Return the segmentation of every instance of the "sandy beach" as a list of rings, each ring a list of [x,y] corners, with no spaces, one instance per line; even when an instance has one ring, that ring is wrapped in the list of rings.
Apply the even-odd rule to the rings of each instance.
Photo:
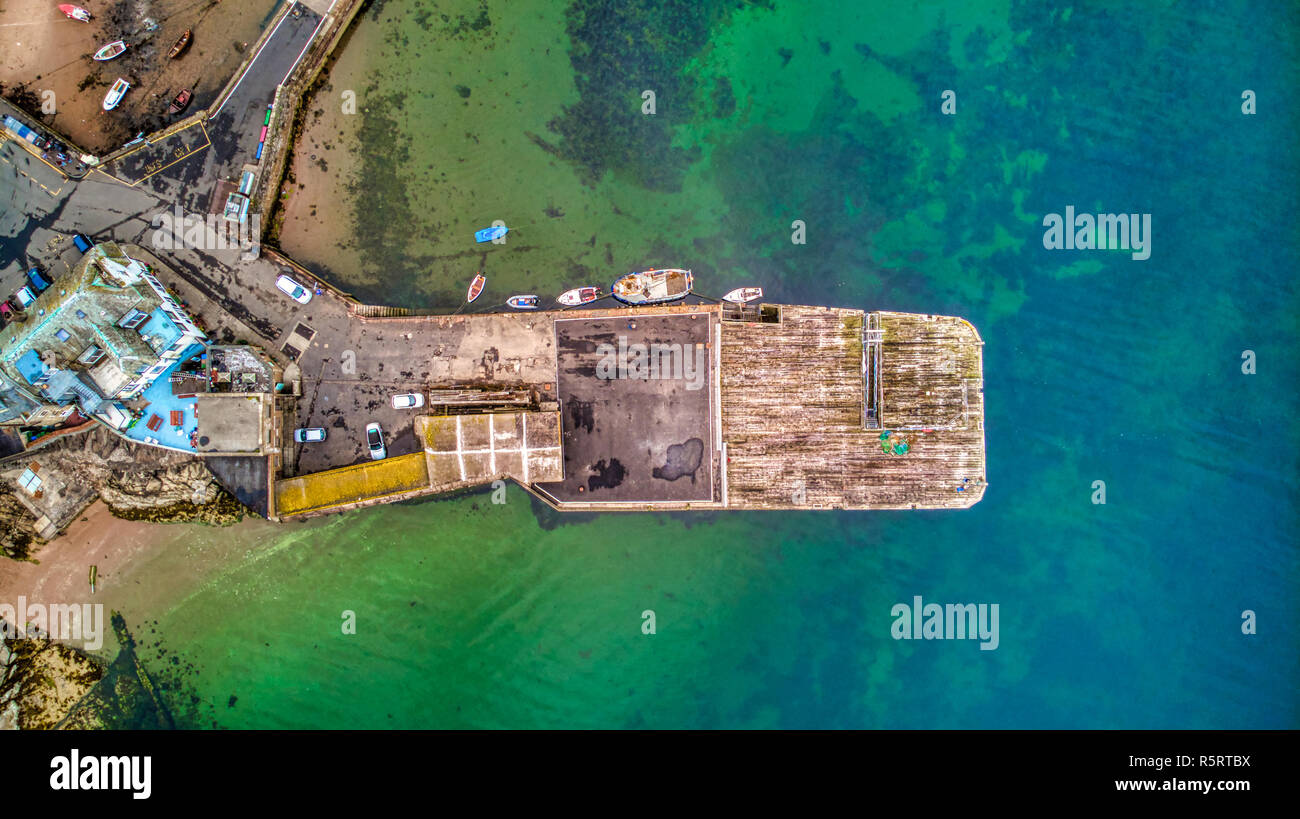
[[[0,560],[0,601],[14,605],[21,595],[30,603],[102,603],[106,613],[120,609],[131,625],[164,613],[218,571],[238,564],[240,557],[285,528],[258,518],[247,518],[239,524],[222,528],[191,524],[160,524],[122,520],[117,518],[98,500],[58,538],[42,547],[35,555],[36,563]],[[97,585],[92,595],[89,585],[89,566],[97,565]],[[117,646],[106,644],[101,652],[113,656]]]
[[[196,92],[188,111],[197,111],[213,100],[235,71],[281,0],[155,0],[81,3],[94,15],[89,24],[66,18],[50,0],[6,0],[0,7],[0,82],[4,96],[34,114],[40,112],[45,93],[52,90],[55,113],[42,119],[91,153],[105,154],[117,148],[140,132],[156,131],[176,117],[167,113],[168,103],[183,88]],[[104,95],[119,76],[133,85],[119,106],[109,113],[101,110]],[[121,38],[129,49],[114,61],[96,62],[91,57],[101,46]],[[178,59],[168,60],[167,51],[186,30],[194,31],[190,46]],[[150,32],[146,20],[153,20],[158,27]]]

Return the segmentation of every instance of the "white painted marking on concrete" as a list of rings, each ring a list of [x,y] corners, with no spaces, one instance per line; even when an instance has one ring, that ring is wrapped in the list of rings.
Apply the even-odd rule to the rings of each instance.
[[[456,415],[456,422],[457,446],[457,451],[459,466],[460,478],[461,482],[466,480],[466,474],[464,458],[462,431],[462,416]]]
[[[495,442],[494,419],[494,414],[488,413],[489,421],[490,474],[496,475]]]
[[[529,475],[529,461],[527,441],[527,419],[528,415],[526,413],[521,415],[522,421],[522,433],[521,448],[523,464],[524,478],[524,485],[530,484]]]
[[[327,19],[322,17],[316,28],[282,80],[278,85],[284,85],[299,63],[306,51],[314,41],[316,36]]]
[[[207,118],[210,120],[214,119],[219,114],[226,104],[235,94],[244,79],[252,69],[256,62],[260,57],[266,46],[274,39],[275,35],[279,28],[289,16],[287,13],[282,15],[280,20],[276,25],[271,34],[262,44],[257,53],[242,74],[234,87],[222,102],[221,106]]]

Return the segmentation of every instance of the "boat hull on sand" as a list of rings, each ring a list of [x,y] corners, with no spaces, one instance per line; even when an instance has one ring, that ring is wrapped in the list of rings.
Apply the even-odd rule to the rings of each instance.
[[[183,89],[173,100],[168,109],[170,114],[179,114],[189,105],[192,99],[192,91],[189,89]]]
[[[106,61],[114,59],[124,53],[127,47],[124,41],[120,40],[107,44],[100,49],[93,55],[93,59],[97,61]]]
[[[119,77],[105,97],[102,106],[104,111],[108,111],[113,109],[118,105],[125,94],[130,87],[130,83]]]
[[[630,273],[615,281],[611,287],[611,294],[622,303],[637,305],[663,303],[679,300],[690,294],[693,286],[693,276],[690,270],[676,269],[658,269]]]
[[[176,42],[168,52],[168,59],[174,59],[180,56],[186,49],[190,43],[192,38],[192,30],[187,30]]]
[[[70,4],[61,4],[57,8],[69,18],[85,22],[90,22],[91,18],[91,14],[86,9]]]

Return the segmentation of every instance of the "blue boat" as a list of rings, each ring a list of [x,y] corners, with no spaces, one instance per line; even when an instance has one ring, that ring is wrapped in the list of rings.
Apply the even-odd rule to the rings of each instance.
[[[476,242],[480,243],[492,241],[505,235],[509,231],[508,227],[503,226],[495,226],[476,231],[475,236]]]

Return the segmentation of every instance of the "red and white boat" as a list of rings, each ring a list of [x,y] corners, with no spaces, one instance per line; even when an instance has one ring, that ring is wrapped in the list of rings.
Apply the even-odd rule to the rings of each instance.
[[[61,4],[57,8],[69,18],[85,22],[90,22],[91,18],[90,12],[81,7],[69,4]]]
[[[736,288],[722,297],[723,301],[741,304],[762,298],[763,294],[762,288],[758,287]]]
[[[100,49],[93,55],[93,59],[97,61],[105,61],[114,59],[124,53],[127,48],[127,46],[123,40],[119,40],[107,44]]]
[[[581,287],[569,290],[559,296],[556,300],[561,304],[567,306],[575,306],[587,303],[599,298],[601,294],[600,288],[594,287]]]
[[[486,277],[482,274],[478,272],[472,281],[468,289],[467,296],[467,303],[471,303],[477,299],[481,294],[486,284]]]

